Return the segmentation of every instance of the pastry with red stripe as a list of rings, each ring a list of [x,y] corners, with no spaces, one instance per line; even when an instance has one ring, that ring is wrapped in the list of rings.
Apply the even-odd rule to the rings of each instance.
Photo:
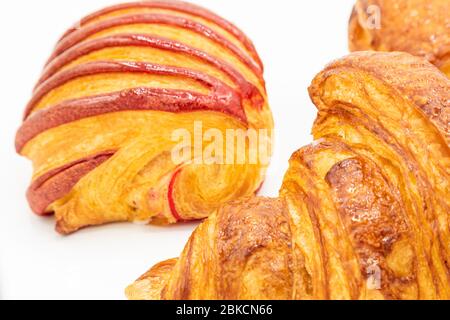
[[[273,122],[266,94],[262,63],[251,41],[234,25],[205,9],[181,1],[144,1],[113,6],[97,12],[83,19],[59,40],[34,89],[33,95],[25,110],[23,123],[16,135],[16,150],[33,162],[34,174],[27,195],[32,210],[39,215],[55,214],[58,232],[68,234],[88,226],[123,221],[166,224],[205,218],[225,202],[254,194],[263,182],[268,161],[251,161],[252,144],[245,144],[243,152],[246,161],[224,161],[217,154],[230,152],[227,140],[220,149],[208,150],[208,141],[217,136],[226,137],[227,131],[263,133],[267,157],[271,156],[271,133]],[[182,143],[173,136],[181,130],[193,139]],[[189,156],[174,162],[174,149]]]

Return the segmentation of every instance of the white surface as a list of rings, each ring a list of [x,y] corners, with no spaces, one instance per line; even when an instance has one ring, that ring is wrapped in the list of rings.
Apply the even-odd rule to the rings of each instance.
[[[15,154],[13,144],[15,132],[20,124],[22,112],[41,69],[58,37],[78,19],[90,12],[115,3],[120,0],[43,0],[37,1],[23,0],[19,1],[3,1],[0,13],[1,48],[0,53],[1,132],[0,227],[0,298],[7,299],[124,299],[123,289],[155,263],[179,255],[195,224],[163,228],[122,224],[86,229],[68,237],[63,237],[54,232],[54,220],[34,216],[28,207],[24,195],[31,176],[31,163]],[[354,0],[317,0],[313,1],[285,0],[198,0],[193,2],[203,5],[235,23],[248,34],[255,44],[265,65],[265,77],[272,109],[275,117],[277,138],[275,154],[262,195],[276,196],[292,153],[302,146],[311,142],[310,131],[315,115],[315,108],[308,97],[307,88],[314,76],[331,60],[347,54],[347,24]]]

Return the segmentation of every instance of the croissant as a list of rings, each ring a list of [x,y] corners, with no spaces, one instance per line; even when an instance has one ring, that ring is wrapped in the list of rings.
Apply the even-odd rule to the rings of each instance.
[[[128,288],[125,292],[130,299],[295,299],[301,300],[344,299],[450,299],[450,238],[449,225],[450,125],[450,80],[434,66],[424,59],[405,53],[358,52],[333,62],[314,79],[309,90],[312,100],[319,109],[313,131],[316,141],[293,154],[278,199],[253,198],[235,201],[222,207],[194,232],[180,258],[158,264]]]
[[[349,22],[349,46],[351,51],[371,50],[380,51],[403,51],[426,58],[450,77],[450,21],[449,17],[450,7],[450,1],[446,0],[358,0],[355,5]]]
[[[39,215],[55,214],[58,232],[67,234],[89,226],[121,221],[164,224],[206,218],[221,204],[240,197],[254,194],[263,182],[268,161],[222,162],[214,152],[207,153],[206,134],[210,129],[225,135],[226,130],[266,130],[268,138],[274,125],[267,101],[262,64],[252,43],[237,27],[205,9],[180,1],[144,1],[113,6],[90,15],[63,35],[46,65],[25,111],[24,120],[16,135],[16,150],[33,162],[34,174],[27,196],[31,209]],[[200,135],[200,144],[173,138],[179,130],[196,139]],[[271,140],[267,138],[266,144],[267,158],[271,155]],[[179,150],[181,161],[174,161],[174,150]],[[249,152],[250,146],[246,144],[244,152]]]

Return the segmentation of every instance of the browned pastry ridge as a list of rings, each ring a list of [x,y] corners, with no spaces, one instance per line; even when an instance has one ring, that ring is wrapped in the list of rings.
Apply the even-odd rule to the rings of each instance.
[[[450,124],[450,80],[434,66],[424,59],[405,53],[358,52],[333,62],[317,75],[309,89],[312,100],[319,110],[313,130],[316,141],[293,155],[278,199],[252,198],[231,203],[221,208],[196,230],[179,258],[157,265],[126,290],[129,299],[390,299],[450,299],[450,239],[449,226]]]
[[[450,77],[450,1],[446,0],[358,0],[355,5],[349,22],[349,46],[351,51],[371,50],[380,51],[402,51],[426,58]]]

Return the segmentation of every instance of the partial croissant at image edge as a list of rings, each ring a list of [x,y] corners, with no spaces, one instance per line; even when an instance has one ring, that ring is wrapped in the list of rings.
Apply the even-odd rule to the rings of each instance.
[[[240,197],[256,194],[263,183],[272,151],[273,118],[267,99],[262,63],[251,40],[238,28],[210,11],[190,3],[173,0],[163,1],[156,0],[120,4],[103,9],[86,17],[62,36],[46,64],[24,113],[24,120],[16,135],[16,151],[33,162],[34,175],[26,195],[32,211],[39,215],[55,215],[56,229],[60,234],[69,234],[86,227],[118,222],[150,223],[163,225],[206,218],[221,204]],[[196,136],[200,122],[202,133],[218,130],[225,137],[225,130],[267,130],[266,158],[252,163],[248,157],[241,163],[217,160],[207,152],[208,144],[204,142],[198,156]],[[177,141],[172,137],[181,132],[192,141]],[[190,157],[173,160],[174,150]],[[251,153],[246,144],[244,153]]]
[[[333,62],[312,81],[310,96],[319,110],[313,131],[316,142],[301,149],[292,156],[278,199],[252,198],[233,202],[222,207],[194,232],[180,257],[157,265],[126,289],[127,298],[138,300],[240,300],[312,300],[383,300],[450,300],[450,256],[449,207],[450,130],[448,120],[450,97],[450,80],[434,66],[424,59],[405,53],[356,52]]]
[[[450,78],[450,26],[447,13],[450,12],[450,1],[442,0],[357,0],[350,17],[348,33],[350,51],[361,51],[370,50],[390,52],[395,51],[407,52],[411,54],[425,58],[435,65]]]

